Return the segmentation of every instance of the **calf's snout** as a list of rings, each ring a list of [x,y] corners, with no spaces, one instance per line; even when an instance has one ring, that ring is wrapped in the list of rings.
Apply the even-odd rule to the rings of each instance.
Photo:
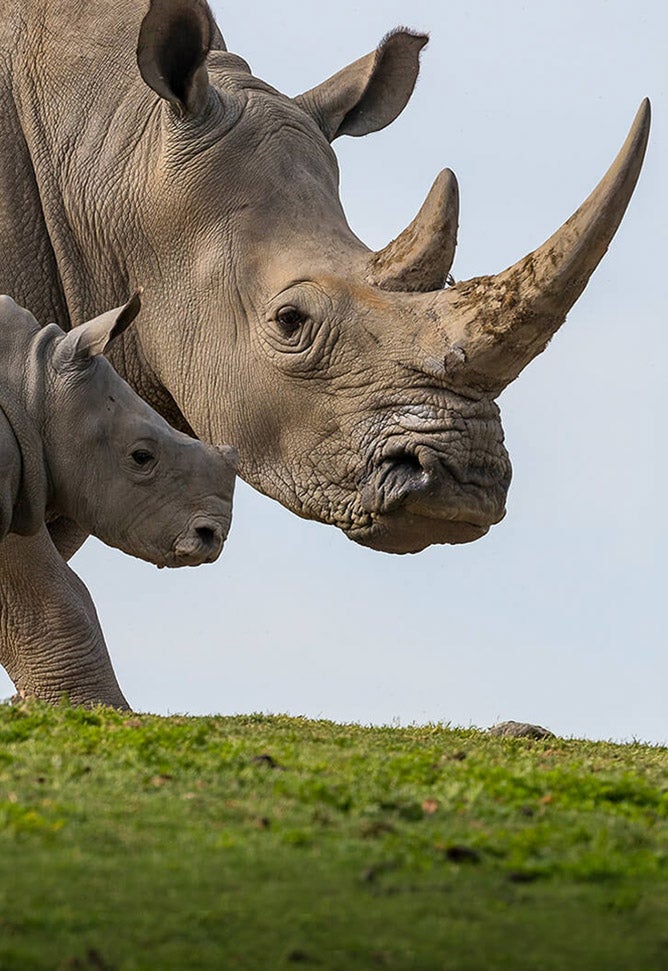
[[[175,543],[173,551],[176,566],[188,565],[193,566],[216,561],[221,552],[229,529],[215,519],[202,516],[194,520],[187,530],[182,533]]]

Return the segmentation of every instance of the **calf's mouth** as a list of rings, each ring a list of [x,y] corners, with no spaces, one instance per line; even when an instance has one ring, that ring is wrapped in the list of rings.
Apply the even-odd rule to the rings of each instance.
[[[196,566],[206,563],[211,563],[216,560],[222,551],[230,527],[231,517],[227,517],[223,520],[204,515],[197,515],[188,524],[177,537],[169,553],[157,563],[158,567],[178,568],[184,566]]]

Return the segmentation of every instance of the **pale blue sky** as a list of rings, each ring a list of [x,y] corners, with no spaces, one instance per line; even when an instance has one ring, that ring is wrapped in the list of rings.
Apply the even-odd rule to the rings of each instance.
[[[484,539],[467,547],[435,547],[417,556],[395,557],[360,549],[329,527],[306,523],[240,484],[231,538],[219,563],[209,568],[161,572],[90,541],[74,561],[96,600],[121,684],[134,707],[161,712],[282,712],[365,722],[446,721],[483,726],[508,718],[544,723],[560,734],[668,741],[664,620],[666,527],[663,506],[666,471],[666,229],[668,223],[665,42],[668,20],[663,3],[595,0],[448,4],[427,0],[373,4],[236,3],[213,3],[229,48],[245,56],[257,74],[291,95],[306,89],[374,47],[386,31],[400,23],[432,32],[415,97],[393,127],[364,139],[338,139],[344,203],[353,229],[370,245],[381,247],[412,219],[437,172],[448,164],[458,175],[462,199],[459,252],[452,271],[459,278],[498,271],[540,244],[575,210],[612,161],[645,94],[653,98],[654,126],[644,172],[618,236],[559,336],[500,399],[514,473],[507,518]]]

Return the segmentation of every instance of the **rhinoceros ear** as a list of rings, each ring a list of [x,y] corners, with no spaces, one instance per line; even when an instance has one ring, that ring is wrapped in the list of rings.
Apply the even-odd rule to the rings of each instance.
[[[361,136],[384,128],[396,118],[406,105],[414,89],[419,70],[419,53],[429,40],[427,36],[399,28],[384,39],[376,50],[345,68],[318,86],[295,98],[301,108],[313,117],[330,142],[341,135]]]
[[[89,359],[103,353],[110,342],[125,331],[135,319],[141,308],[141,296],[142,290],[138,288],[125,305],[106,312],[97,317],[74,328],[59,341],[55,351],[53,360],[55,368],[74,367],[87,363]]]
[[[151,0],[150,8],[141,25],[137,50],[138,65],[143,79],[159,96],[172,104],[181,114],[194,115],[200,111],[206,100],[209,82],[205,61],[210,50],[226,50],[224,41],[205,0]]]

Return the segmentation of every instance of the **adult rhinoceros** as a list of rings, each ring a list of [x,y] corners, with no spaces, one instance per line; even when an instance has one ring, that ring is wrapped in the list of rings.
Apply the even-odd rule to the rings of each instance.
[[[452,172],[441,173],[413,224],[383,250],[373,253],[350,231],[339,200],[337,163],[329,143],[341,135],[359,136],[383,128],[401,112],[411,94],[425,37],[402,29],[389,35],[376,50],[297,98],[288,98],[254,76],[242,58],[228,52],[206,4],[197,0],[90,0],[73,11],[65,0],[4,0],[2,8],[2,149],[6,156],[0,170],[0,225],[5,251],[0,286],[42,318],[73,325],[116,302],[137,282],[145,287],[147,314],[113,359],[120,372],[163,416],[210,442],[231,442],[239,448],[241,473],[248,481],[301,516],[336,525],[357,542],[391,552],[416,552],[431,544],[474,541],[502,518],[511,473],[495,398],[546,345],[581,292],[617,229],[640,171],[649,125],[649,106],[644,105],[617,160],[591,197],[546,244],[503,273],[443,289],[452,260],[457,230],[457,186]],[[39,557],[26,563],[9,547],[1,552],[3,651],[18,657],[20,690],[51,699],[67,691],[73,701],[124,704],[87,593],[52,543],[42,536]],[[51,533],[64,556],[76,548],[81,536],[63,523]]]

